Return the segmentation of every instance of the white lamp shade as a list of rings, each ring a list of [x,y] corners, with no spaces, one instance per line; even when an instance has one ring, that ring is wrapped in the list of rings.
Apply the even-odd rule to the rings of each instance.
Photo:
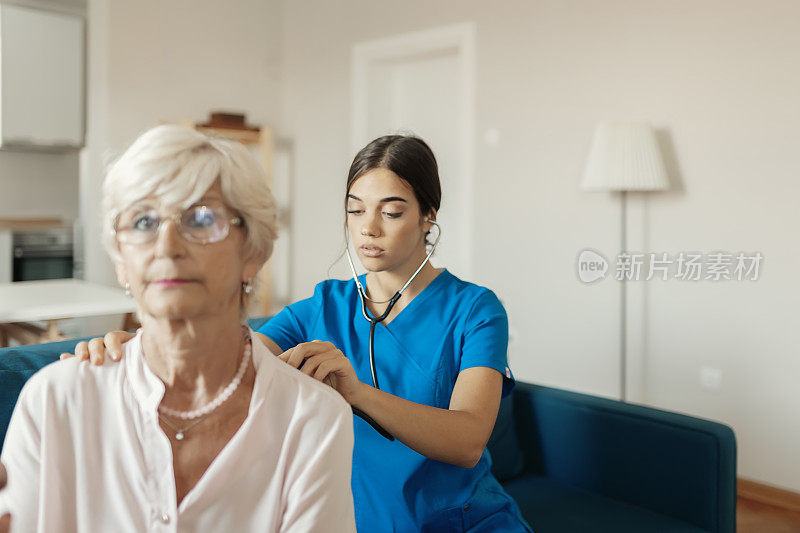
[[[669,188],[669,181],[653,130],[646,122],[603,122],[598,125],[592,143],[582,182],[582,189],[596,191],[646,191],[665,190]]]

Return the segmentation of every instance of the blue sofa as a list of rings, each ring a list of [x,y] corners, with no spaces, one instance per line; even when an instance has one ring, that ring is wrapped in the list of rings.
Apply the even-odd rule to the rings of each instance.
[[[733,431],[726,425],[642,406],[520,382],[510,396],[503,400],[497,422],[488,446],[493,459],[493,472],[518,503],[536,533],[647,532],[735,532],[736,488],[736,443]],[[72,352],[77,340],[0,349],[0,443],[4,437],[16,399],[25,381],[38,369],[56,360],[61,352]],[[256,329],[264,319],[254,319],[250,325]]]

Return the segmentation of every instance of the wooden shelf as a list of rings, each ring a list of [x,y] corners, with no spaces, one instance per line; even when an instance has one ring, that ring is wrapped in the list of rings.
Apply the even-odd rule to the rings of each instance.
[[[260,131],[215,128],[202,126],[195,126],[195,129],[207,135],[217,135],[232,139],[246,145],[262,144],[262,135]]]
[[[63,220],[59,218],[42,218],[20,217],[16,217],[14,218],[0,218],[0,229],[9,229],[13,230],[18,229],[46,228],[62,226]]]

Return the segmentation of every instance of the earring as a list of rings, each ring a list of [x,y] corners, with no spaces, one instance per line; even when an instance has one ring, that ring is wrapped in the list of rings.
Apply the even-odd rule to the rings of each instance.
[[[131,297],[132,295],[130,284],[126,282],[125,285],[124,289],[124,293],[126,297]]]
[[[242,287],[245,294],[250,295],[253,291],[253,286],[251,282],[252,281],[246,281],[242,283]]]

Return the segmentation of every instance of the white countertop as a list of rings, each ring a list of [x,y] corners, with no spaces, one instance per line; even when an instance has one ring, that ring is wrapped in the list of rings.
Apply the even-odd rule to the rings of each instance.
[[[40,321],[46,320],[129,313],[136,311],[136,304],[134,300],[125,296],[123,290],[107,286],[74,279],[60,279],[9,283],[0,283],[0,323]]]

